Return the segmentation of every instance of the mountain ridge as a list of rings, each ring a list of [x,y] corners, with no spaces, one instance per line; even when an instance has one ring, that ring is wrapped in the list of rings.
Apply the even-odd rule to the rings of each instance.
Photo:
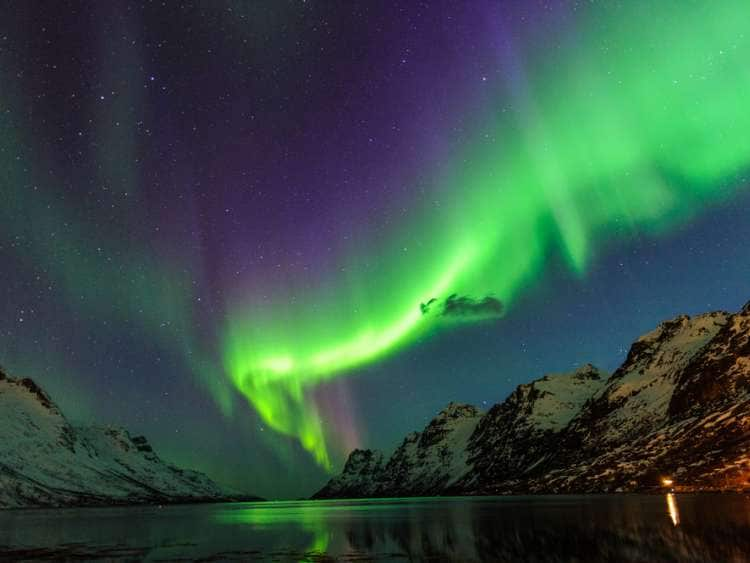
[[[48,394],[31,378],[13,379],[0,368],[0,508],[142,504],[158,504],[260,499],[254,496],[223,488],[202,473],[177,467],[162,460],[144,436],[132,436],[126,429],[110,426],[76,426],[70,423]]]
[[[506,399],[478,416],[470,436],[458,445],[439,441],[431,446],[446,452],[446,457],[465,459],[465,467],[453,466],[433,458],[428,468],[398,452],[422,433],[411,433],[388,460],[380,453],[378,466],[346,465],[344,473],[331,479],[313,498],[384,496],[393,491],[381,484],[397,479],[404,484],[397,492],[401,496],[499,494],[619,492],[661,490],[663,478],[669,478],[674,489],[684,491],[713,490],[750,490],[750,301],[735,313],[716,311],[694,316],[682,315],[663,322],[633,342],[623,363],[610,376],[588,363],[568,374],[550,374],[518,386]],[[426,474],[442,475],[442,479],[424,488],[417,477]],[[358,459],[370,458],[369,450],[357,450]],[[423,432],[441,418],[439,414]]]

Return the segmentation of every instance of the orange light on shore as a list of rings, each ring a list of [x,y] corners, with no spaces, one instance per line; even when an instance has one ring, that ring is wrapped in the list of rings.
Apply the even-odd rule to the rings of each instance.
[[[673,479],[667,477],[663,477],[662,479],[661,477],[661,482],[662,486],[667,487],[672,487],[674,483]]]

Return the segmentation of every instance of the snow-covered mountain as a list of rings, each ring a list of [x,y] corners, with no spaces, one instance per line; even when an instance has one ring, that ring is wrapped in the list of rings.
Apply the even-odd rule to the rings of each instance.
[[[588,364],[569,374],[549,375],[517,387],[505,401],[492,407],[485,415],[466,405],[461,408],[472,413],[461,427],[461,433],[471,428],[470,435],[451,440],[443,436],[435,443],[441,455],[416,455],[423,436],[445,418],[445,410],[421,433],[410,434],[386,463],[380,453],[370,466],[348,462],[343,475],[334,478],[315,496],[321,498],[351,496],[549,492],[597,492],[643,490],[659,487],[661,478],[669,476],[680,490],[750,489],[750,302],[739,313],[714,312],[694,317],[678,316],[639,338],[632,346],[624,363],[610,377]]]
[[[718,312],[691,318],[685,316],[666,322],[634,343],[623,366],[614,373],[603,392],[593,397],[570,424],[554,458],[529,485],[530,490],[575,491],[637,490],[657,485],[660,476],[671,476],[682,489],[750,489],[750,311],[749,302],[740,312],[733,314]]]
[[[143,436],[131,437],[126,430],[110,427],[73,427],[44,391],[31,379],[12,379],[0,370],[0,507],[50,506],[209,501],[233,498],[235,494],[221,488],[202,473],[178,468],[161,460]]]
[[[467,471],[468,441],[482,416],[482,412],[470,405],[451,403],[421,432],[414,432],[408,435],[385,464],[382,452],[367,450],[355,450],[349,457],[341,475],[330,480],[328,484],[316,494],[315,498],[347,497],[423,495],[437,494],[453,485]]]
[[[482,486],[484,483],[522,479],[524,475],[545,461],[555,449],[561,434],[589,399],[604,387],[607,375],[589,363],[572,373],[547,375],[528,384],[519,385],[505,401],[492,407],[485,417],[481,420],[468,445],[471,467],[461,479],[456,488],[457,492]]]

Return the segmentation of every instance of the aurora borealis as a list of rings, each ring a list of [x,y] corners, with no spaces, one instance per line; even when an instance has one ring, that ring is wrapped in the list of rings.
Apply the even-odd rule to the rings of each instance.
[[[139,428],[173,456],[269,495],[304,494],[354,446],[389,443],[451,400],[499,402],[518,382],[590,360],[615,365],[615,352],[664,317],[716,307],[732,309],[747,300],[747,174],[750,164],[750,5],[732,0],[723,2],[597,3],[557,2],[300,2],[129,3],[10,4],[0,27],[0,159],[2,284],[0,362],[41,380],[70,411]]]

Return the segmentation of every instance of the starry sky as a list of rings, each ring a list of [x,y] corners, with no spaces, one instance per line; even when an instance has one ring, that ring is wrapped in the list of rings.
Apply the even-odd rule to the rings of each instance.
[[[20,1],[0,4],[0,362],[11,374],[35,377],[76,423],[116,424],[148,436],[162,457],[205,471],[221,482],[273,498],[305,497],[321,486],[355,446],[392,449],[408,431],[420,428],[450,401],[466,401],[487,409],[523,381],[590,362],[612,371],[636,337],[676,314],[738,308],[750,298],[750,180],[750,7],[743,1],[706,2],[444,1],[291,1],[134,2]]]

